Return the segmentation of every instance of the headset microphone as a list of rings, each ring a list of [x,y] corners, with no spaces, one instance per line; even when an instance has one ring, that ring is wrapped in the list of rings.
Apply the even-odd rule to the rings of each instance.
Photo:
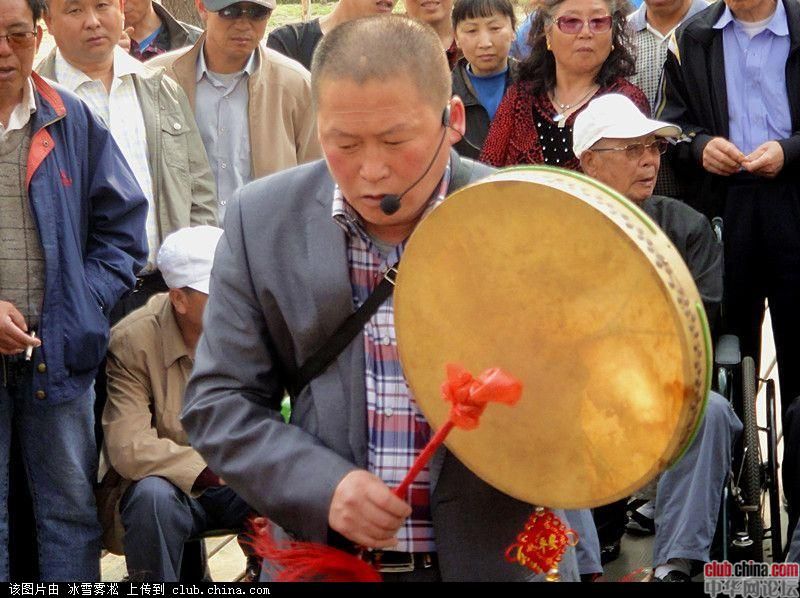
[[[380,207],[383,213],[387,215],[392,215],[400,209],[401,205],[401,199],[423,179],[430,171],[434,164],[446,137],[447,129],[450,125],[450,105],[445,107],[442,117],[442,124],[444,128],[442,135],[432,158],[423,173],[409,187],[399,194],[386,194],[381,200]]]
[[[401,205],[401,198],[403,194],[399,195],[393,194],[386,194],[381,200],[380,207],[383,213],[387,215],[392,215],[398,211]]]

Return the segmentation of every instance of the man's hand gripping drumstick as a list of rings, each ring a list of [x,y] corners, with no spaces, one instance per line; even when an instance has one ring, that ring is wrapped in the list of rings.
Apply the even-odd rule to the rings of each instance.
[[[345,476],[335,490],[329,512],[329,526],[358,545],[373,548],[389,548],[397,543],[396,534],[406,518],[411,514],[411,508],[403,499],[409,486],[425,466],[436,450],[454,427],[470,430],[478,426],[480,417],[489,402],[498,402],[513,406],[521,397],[522,383],[498,368],[488,369],[476,379],[465,369],[459,365],[447,364],[447,380],[441,385],[443,399],[451,403],[450,417],[431,440],[419,456],[400,485],[393,491],[378,477],[364,470],[355,470]]]

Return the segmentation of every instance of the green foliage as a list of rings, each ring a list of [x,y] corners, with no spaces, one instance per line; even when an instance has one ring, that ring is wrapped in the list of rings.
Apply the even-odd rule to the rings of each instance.
[[[289,397],[285,396],[282,401],[281,406],[281,414],[284,420],[284,421],[288,423],[291,415],[291,403]]]
[[[301,3],[297,2],[291,2],[278,0],[278,6],[273,11],[268,24],[268,31],[285,24],[302,21]],[[309,9],[308,20],[329,14],[335,6],[336,2],[328,2],[324,3],[318,2],[314,2],[309,5]]]

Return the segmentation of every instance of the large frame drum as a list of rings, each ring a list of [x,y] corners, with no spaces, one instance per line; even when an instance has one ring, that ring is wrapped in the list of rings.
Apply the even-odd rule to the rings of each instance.
[[[545,166],[508,169],[454,193],[419,224],[405,248],[394,294],[395,319],[401,363],[415,399],[434,429],[446,422],[449,408],[438,392],[448,363],[459,363],[475,374],[496,365],[523,381],[523,395],[516,407],[489,406],[475,431],[453,430],[446,444],[462,462],[485,481],[513,497],[542,506],[573,509],[600,506],[630,495],[675,461],[690,442],[700,419],[710,381],[710,340],[702,302],[687,266],[664,233],[636,206],[606,186],[577,173]]]

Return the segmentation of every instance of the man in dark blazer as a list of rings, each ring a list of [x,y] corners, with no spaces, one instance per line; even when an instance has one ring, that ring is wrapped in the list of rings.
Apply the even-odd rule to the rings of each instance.
[[[208,461],[209,466],[254,507],[295,538],[341,546],[360,545],[380,550],[384,580],[524,580],[533,576],[521,566],[507,563],[503,554],[532,512],[532,506],[509,497],[481,481],[448,451],[440,450],[403,500],[391,492],[431,432],[409,392],[398,362],[392,299],[387,299],[330,366],[301,389],[293,383],[300,367],[359,305],[400,258],[405,242],[422,217],[457,187],[488,174],[490,169],[458,157],[450,148],[464,133],[464,106],[457,97],[450,98],[450,77],[438,38],[428,28],[404,17],[385,16],[347,22],[323,37],[312,66],[312,91],[318,114],[318,132],[326,159],[276,174],[243,187],[229,207],[212,274],[209,302],[182,419],[192,444]],[[563,577],[577,580],[574,549],[569,549],[560,568]],[[285,389],[291,387],[292,413],[288,424],[281,419],[280,405]],[[402,196],[385,202],[387,194]]]
[[[723,312],[726,330],[739,336],[743,354],[759,359],[765,298],[769,303],[777,356],[783,413],[800,393],[800,231],[800,13],[800,5],[794,0],[729,0],[715,4],[691,18],[678,31],[665,67],[666,103],[658,118],[680,125],[690,140],[676,147],[673,157],[676,171],[688,179],[686,188],[696,191],[689,202],[710,217],[720,215],[724,217],[725,289]],[[790,522],[796,521],[800,508],[800,475],[784,468],[785,489],[790,503]],[[784,416],[784,431],[789,422]]]

